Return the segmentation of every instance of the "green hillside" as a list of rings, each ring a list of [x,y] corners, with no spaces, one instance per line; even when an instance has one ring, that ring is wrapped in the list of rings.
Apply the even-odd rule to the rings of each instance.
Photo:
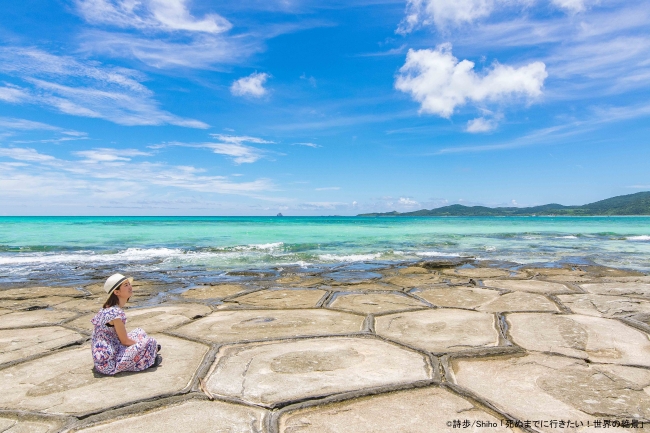
[[[412,212],[399,213],[395,211],[391,212],[362,214],[358,215],[367,217],[374,216],[390,217],[409,216],[529,216],[533,215],[544,216],[552,215],[565,216],[619,216],[650,215],[650,191],[615,197],[580,206],[565,206],[555,203],[527,208],[507,207],[492,208],[483,206],[465,206],[457,204],[429,210],[424,209]]]

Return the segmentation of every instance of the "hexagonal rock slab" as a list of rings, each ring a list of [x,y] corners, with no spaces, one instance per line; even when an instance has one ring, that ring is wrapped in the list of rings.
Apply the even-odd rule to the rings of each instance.
[[[600,317],[623,317],[643,313],[650,313],[650,302],[634,298],[588,294],[576,294],[574,295],[559,295],[558,297],[564,305],[571,309],[574,313]]]
[[[547,311],[558,312],[559,309],[555,303],[542,295],[523,292],[514,292],[503,295],[496,299],[478,308],[480,311],[493,312],[526,311]]]
[[[126,326],[128,331],[140,327],[148,333],[155,333],[170,329],[190,322],[192,319],[205,316],[213,311],[211,308],[205,305],[195,304],[180,304],[178,305],[163,305],[151,308],[145,308],[125,309],[127,320]],[[90,321],[96,313],[92,313],[81,317],[69,323],[70,326],[80,329],[92,330],[93,326]]]
[[[209,374],[206,387],[213,394],[237,398],[255,404],[271,407],[280,403],[300,399],[325,396],[337,393],[386,385],[410,383],[431,378],[431,368],[427,360],[422,355],[376,339],[339,337],[302,340],[290,342],[279,342],[250,345],[227,346],[221,349]]]
[[[2,321],[0,321],[0,329],[6,329],[50,325],[56,325],[61,323],[78,315],[76,312],[51,310],[41,309],[42,310],[26,311],[18,311],[3,315]]]
[[[404,275],[396,276],[385,278],[382,281],[386,282],[399,287],[407,289],[417,287],[429,287],[434,284],[442,282],[442,280],[439,276],[432,274],[427,275]]]
[[[491,432],[511,432],[512,430],[501,426],[499,420],[478,408],[466,400],[440,388],[430,387],[361,398],[288,412],[279,417],[279,429],[281,433],[336,433],[349,432],[366,433],[387,431],[417,433],[446,432],[456,432],[460,430],[447,425],[447,421],[459,419],[495,423],[498,427],[487,429]],[[484,429],[461,429],[461,430],[479,432]]]
[[[396,294],[370,293],[366,294],[356,294],[342,295],[338,296],[330,303],[329,308],[345,310],[363,314],[374,313],[374,314],[395,312],[419,308],[426,308],[427,305],[408,296]]]
[[[4,330],[0,331],[0,365],[10,362],[45,353],[51,350],[84,341],[86,337],[76,332],[60,327],[56,326],[54,327],[47,327],[23,329]]]
[[[53,419],[16,419],[5,417],[0,417],[0,431],[4,433],[51,433],[58,432],[65,422]]]
[[[500,293],[494,290],[483,289],[479,288],[455,287],[449,287],[444,287],[429,289],[415,292],[413,293],[428,301],[433,305],[446,307],[469,308],[473,308],[499,298]]]
[[[401,342],[420,349],[436,353],[452,352],[498,346],[499,337],[495,324],[495,319],[494,315],[481,312],[453,309],[436,309],[394,314],[378,317],[375,326],[376,333],[392,340]]]
[[[301,287],[306,287],[315,286],[323,283],[324,279],[321,277],[305,277],[297,275],[290,275],[292,276],[287,276],[277,279],[276,283],[280,284]]]
[[[582,284],[579,286],[589,293],[604,295],[625,296],[629,296],[650,299],[650,284],[638,283],[598,283],[594,284]]]
[[[78,300],[83,300],[83,298],[75,298],[59,296],[49,296],[45,297],[22,299],[6,299],[0,300],[0,308],[5,308],[17,310],[23,310],[42,309],[55,306],[62,303]]]
[[[180,391],[189,384],[195,372],[208,349],[205,345],[163,335],[153,335],[164,348],[164,361],[162,366],[136,373],[121,373],[115,376],[105,376],[94,373],[90,347],[86,345],[81,348],[59,352],[36,360],[26,362],[4,369],[0,379],[0,407],[12,409],[39,411],[49,413],[79,415],[166,394]]]
[[[484,286],[515,291],[520,291],[536,293],[576,293],[563,284],[558,283],[534,280],[483,280]]]
[[[428,274],[431,272],[426,269],[421,267],[414,266],[410,266],[412,267],[409,267],[398,269],[398,273],[403,275],[418,274]]]
[[[69,299],[64,302],[56,304],[52,307],[56,309],[69,310],[83,312],[96,312],[100,310],[106,300],[105,296],[101,297],[97,297],[81,298]]]
[[[443,274],[453,276],[462,276],[472,278],[492,278],[505,277],[509,276],[511,272],[504,270],[500,269],[488,268],[462,268],[458,269],[447,269],[442,271]]]
[[[107,422],[76,431],[90,433],[112,433],[122,431],[135,431],[165,433],[204,433],[208,432],[221,433],[259,433],[266,432],[265,421],[268,412],[263,409],[217,401],[209,401],[192,400],[158,409],[117,420]]]
[[[643,390],[650,385],[650,370],[613,365],[589,364],[579,360],[564,357],[538,354],[530,354],[522,357],[476,358],[457,359],[452,361],[452,367],[458,384],[487,399],[498,408],[521,420],[566,420],[583,421],[585,425],[595,419],[625,418],[650,419],[650,395]],[[543,432],[558,432],[557,428],[539,428]],[[565,428],[565,432],[586,431]]]
[[[250,289],[243,286],[234,284],[218,284],[220,285],[208,286],[199,286],[188,290],[182,293],[182,297],[190,299],[204,300],[211,299],[219,299],[228,297],[245,291]]]
[[[209,341],[223,343],[242,341],[254,341],[302,336],[317,336],[343,334],[347,334],[361,331],[364,321],[364,317],[347,313],[322,309],[307,309],[303,310],[268,310],[220,311],[175,330],[176,334],[194,338],[199,338]]]
[[[395,286],[396,285],[380,283],[370,282],[368,283],[350,284],[351,285],[343,284],[332,286],[332,290],[339,291],[364,292],[379,291],[402,291],[403,287]]]
[[[588,359],[595,362],[650,366],[650,341],[647,335],[616,320],[580,315],[559,315],[540,313],[516,313],[506,316],[510,326],[509,332],[514,342],[529,350],[559,353],[569,356]]]
[[[226,307],[230,305],[274,308],[314,308],[318,302],[327,292],[323,290],[297,290],[285,289],[283,290],[264,290],[237,297],[228,301],[229,302],[222,307]]]
[[[0,290],[0,299],[29,299],[46,297],[51,296],[82,297],[86,295],[84,292],[73,288],[59,287],[31,287],[25,288]]]

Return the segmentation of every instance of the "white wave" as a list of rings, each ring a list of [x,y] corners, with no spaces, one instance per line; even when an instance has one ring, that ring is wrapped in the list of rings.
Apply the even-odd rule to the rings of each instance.
[[[141,261],[155,259],[163,259],[184,254],[184,251],[180,249],[160,248],[145,249],[137,248],[130,248],[123,251],[112,254],[98,254],[92,251],[84,252],[82,251],[69,254],[33,253],[24,254],[19,256],[4,256],[0,257],[0,265],[41,264],[72,263],[82,262],[87,263],[103,263],[124,262]]]
[[[578,237],[574,235],[568,235],[564,236],[556,237],[559,239],[578,239]]]
[[[638,236],[635,236],[627,237],[626,240],[635,241],[650,241],[650,236],[648,235],[642,235]]]
[[[317,256],[322,260],[327,261],[342,261],[346,262],[367,261],[373,260],[378,258],[382,255],[379,252],[374,254],[357,254],[345,255],[325,254]]]
[[[445,253],[433,251],[429,251],[427,252],[417,252],[416,255],[424,257],[460,257],[460,254],[454,253]]]
[[[257,244],[245,245],[241,246],[237,246],[232,249],[240,251],[261,250],[268,250],[270,251],[279,249],[285,244],[282,242],[274,242],[276,243]]]
[[[490,246],[484,246],[485,251],[488,252],[492,252],[496,251],[496,247]]]

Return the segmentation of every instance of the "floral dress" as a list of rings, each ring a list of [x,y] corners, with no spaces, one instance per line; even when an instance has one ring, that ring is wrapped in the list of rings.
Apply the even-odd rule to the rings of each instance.
[[[131,346],[126,346],[121,343],[114,327],[107,326],[107,323],[117,318],[121,319],[125,325],[127,320],[124,312],[118,305],[107,308],[102,308],[91,321],[94,326],[92,337],[92,354],[95,367],[97,371],[104,374],[111,375],[124,371],[141,371],[153,365],[157,354],[157,343],[155,339],[150,337],[140,328],[136,328],[126,335],[137,343]]]

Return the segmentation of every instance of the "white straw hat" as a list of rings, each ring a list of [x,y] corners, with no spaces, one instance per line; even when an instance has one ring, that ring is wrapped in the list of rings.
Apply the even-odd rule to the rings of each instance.
[[[110,276],[107,280],[104,285],[104,289],[109,297],[113,293],[115,289],[119,288],[120,285],[127,280],[132,283],[134,278],[130,277],[126,277],[121,274],[117,273]]]

